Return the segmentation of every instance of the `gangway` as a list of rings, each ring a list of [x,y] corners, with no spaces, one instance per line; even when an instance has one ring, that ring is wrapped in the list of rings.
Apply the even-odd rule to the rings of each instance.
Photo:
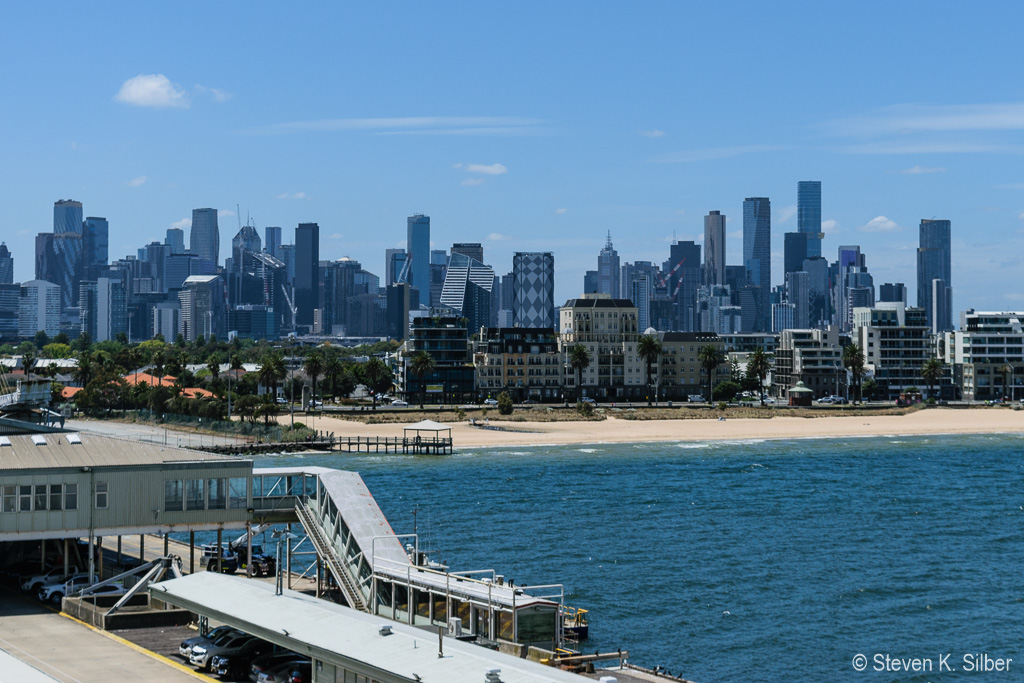
[[[296,513],[317,553],[324,560],[342,592],[349,606],[360,611],[369,611],[366,606],[358,589],[353,583],[352,578],[344,566],[340,557],[331,544],[327,540],[321,527],[317,524],[310,511],[304,504],[300,503],[296,506]]]

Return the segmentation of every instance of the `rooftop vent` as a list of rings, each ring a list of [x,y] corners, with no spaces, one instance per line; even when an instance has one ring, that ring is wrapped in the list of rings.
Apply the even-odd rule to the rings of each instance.
[[[501,679],[500,676],[501,670],[497,668],[487,670],[485,674],[485,683],[501,683]]]
[[[45,436],[41,435],[34,435],[30,438],[34,444],[38,446],[43,446],[48,445]]]
[[[10,441],[9,437],[5,436],[0,436],[0,447],[5,447],[3,446],[11,447],[12,445],[11,441]]]
[[[392,634],[392,626],[385,624],[379,627],[379,632],[381,636],[387,636]]]
[[[74,433],[67,435],[67,439],[68,443],[73,444],[82,444],[81,435]]]

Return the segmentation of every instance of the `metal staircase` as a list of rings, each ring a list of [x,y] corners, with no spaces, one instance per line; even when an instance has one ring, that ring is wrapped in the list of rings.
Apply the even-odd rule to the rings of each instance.
[[[369,611],[366,605],[361,593],[349,572],[348,568],[338,554],[334,546],[326,536],[323,529],[318,520],[310,510],[306,504],[300,502],[295,509],[298,518],[302,524],[307,535],[317,552],[327,564],[348,604],[354,609],[365,612]]]

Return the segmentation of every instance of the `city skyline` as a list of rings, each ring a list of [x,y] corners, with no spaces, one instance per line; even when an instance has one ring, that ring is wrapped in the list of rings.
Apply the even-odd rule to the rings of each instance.
[[[992,77],[990,65],[1007,61],[1019,8],[1001,8],[999,17],[922,12],[919,3],[890,7],[880,27],[867,16],[835,18],[833,10],[809,13],[794,3],[756,9],[740,24],[726,9],[657,3],[632,11],[587,12],[588,6],[571,4],[534,11],[409,7],[397,16],[383,8],[317,8],[316,20],[214,7],[172,15],[150,7],[140,14],[164,25],[159,37],[124,31],[110,9],[64,5],[46,48],[15,29],[1,50],[20,67],[8,75],[11,97],[0,106],[15,135],[4,141],[3,182],[8,190],[3,235],[15,259],[15,280],[32,279],[33,236],[52,226],[52,203],[63,196],[82,202],[86,215],[109,219],[111,260],[162,237],[169,227],[187,228],[192,208],[220,208],[221,263],[238,221],[293,230],[302,221],[320,224],[323,259],[350,256],[380,275],[383,249],[404,247],[406,217],[420,212],[432,218],[432,248],[445,248],[454,242],[482,242],[495,272],[506,272],[516,250],[556,253],[556,302],[576,296],[610,230],[622,262],[664,262],[671,240],[702,242],[702,216],[715,209],[730,217],[726,263],[743,264],[739,225],[745,196],[772,199],[772,286],[782,283],[783,233],[797,231],[796,182],[821,180],[823,255],[831,260],[840,244],[859,244],[878,282],[907,282],[915,301],[917,226],[923,218],[952,221],[954,312],[968,306],[999,311],[1019,307],[1024,292],[993,285],[1013,281],[1013,252],[1024,245],[1024,180],[1015,168],[1024,122],[1024,97]],[[977,42],[976,50],[930,55],[927,61],[861,50],[863,36],[894,46],[911,30],[942,40]],[[229,23],[253,40],[280,45],[279,58],[262,70],[247,69],[217,31]],[[705,59],[715,36],[692,31],[680,42],[671,26],[717,25],[730,30],[730,54]],[[9,21],[14,28],[44,21],[41,8],[15,7]],[[75,116],[51,111],[44,94],[57,81]],[[588,31],[612,38],[600,57],[580,48]],[[423,54],[409,38],[424,30],[448,47]],[[104,52],[70,52],[80,32],[105,44]],[[534,55],[519,55],[496,47],[524,39],[538,46]],[[596,86],[615,94],[614,107],[591,107]],[[769,77],[753,83],[740,78],[754,60]],[[770,54],[754,48],[762,34],[780,37]],[[755,116],[743,104],[759,101]]]

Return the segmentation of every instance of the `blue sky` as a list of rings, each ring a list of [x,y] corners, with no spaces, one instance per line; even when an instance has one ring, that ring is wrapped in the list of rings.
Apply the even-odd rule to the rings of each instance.
[[[904,281],[914,293],[918,223],[922,217],[952,219],[954,308],[1024,309],[1018,254],[1024,246],[1024,86],[1020,82],[1019,28],[1024,11],[1009,3],[683,3],[252,3],[9,3],[0,22],[0,199],[0,236],[14,252],[17,280],[33,277],[33,235],[52,229],[52,203],[61,197],[82,200],[86,214],[109,218],[111,258],[128,254],[206,205],[221,208],[222,258],[238,226],[235,205],[258,226],[283,225],[287,242],[300,221],[321,224],[321,258],[353,257],[383,277],[385,248],[404,245],[406,216],[419,212],[431,215],[434,248],[447,248],[455,241],[482,241],[487,262],[506,273],[515,250],[556,252],[556,303],[579,293],[609,230],[622,259],[665,261],[672,238],[701,240],[703,215],[714,208],[728,215],[728,262],[741,263],[741,203],[746,196],[769,196],[773,207],[773,284],[781,281],[782,234],[795,229],[796,181],[823,181],[824,253],[833,259],[840,244],[861,244],[876,282]]]

